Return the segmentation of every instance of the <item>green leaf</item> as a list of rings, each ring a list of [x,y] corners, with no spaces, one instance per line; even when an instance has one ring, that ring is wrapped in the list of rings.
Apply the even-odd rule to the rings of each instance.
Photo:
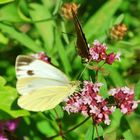
[[[0,21],[8,21],[15,22],[19,22],[23,21],[18,14],[17,10],[16,3],[10,3],[8,4],[7,4],[0,8]]]
[[[104,83],[103,84],[100,89],[100,92],[103,96],[105,98],[109,96],[107,92],[107,84],[105,79],[102,73],[100,72],[98,72],[98,82]]]
[[[106,128],[108,129],[106,129],[104,134],[113,133],[111,132],[116,131],[116,128],[117,130],[120,125],[120,121],[122,116],[122,114],[119,109],[116,109],[114,113],[113,111],[112,118],[113,119],[109,118],[111,119],[111,123],[109,127]]]
[[[55,46],[57,50],[62,63],[66,74],[69,74],[71,71],[71,67],[68,56],[66,54],[66,49],[64,45],[63,46],[62,41],[60,37],[61,37],[59,32],[57,30],[55,33],[56,37]]]
[[[87,39],[93,40],[96,34],[97,35],[101,34],[105,33],[105,32],[107,29],[112,17],[116,11],[119,7],[122,1],[123,0],[109,0],[111,1],[107,1],[95,14],[96,15],[92,15],[90,19],[89,19],[84,27],[84,31],[86,34]]]
[[[0,0],[0,4],[3,4],[15,1],[16,0]]]
[[[18,2],[17,9],[18,13],[21,19],[22,19],[27,22],[31,22],[31,19],[29,14],[28,5],[26,2],[27,1],[21,0]]]
[[[35,3],[31,3],[30,6],[30,16],[32,17],[32,21],[33,21],[39,33],[45,44],[45,47],[48,54],[54,46],[53,47],[54,39],[54,23],[52,19],[49,18],[52,18],[52,16],[49,9],[42,5]],[[43,20],[42,22],[36,22],[40,20]],[[51,20],[44,20],[45,19],[49,19]]]
[[[140,79],[136,84],[134,90],[135,95],[135,99],[139,99],[140,97]]]
[[[114,23],[116,25],[120,24],[123,20],[124,18],[124,14],[122,14],[118,17],[117,18]]]
[[[54,15],[58,13],[62,4],[62,0],[57,0],[55,5],[56,5],[54,9],[53,14]]]
[[[104,134],[104,139],[111,140],[116,140],[117,132],[116,131],[112,131],[112,132]]]
[[[50,114],[49,115],[51,116],[52,120],[61,119],[63,118],[64,114],[64,112],[61,106],[59,105],[57,106],[53,109],[49,111]]]
[[[13,88],[9,86],[3,86],[5,87],[1,87],[0,90],[0,111],[4,113],[2,114],[0,114],[0,118],[4,119],[8,119],[9,117],[13,118],[22,117],[20,116],[25,116],[29,115],[29,112],[21,109],[17,106],[17,104],[16,100],[18,96],[17,95],[16,89]]]
[[[46,120],[40,121],[36,123],[37,124],[37,127],[39,131],[43,134],[46,135],[46,134],[49,134],[49,136],[52,136],[55,135],[57,133],[56,130],[54,128],[51,123],[51,125],[49,121],[46,121]],[[55,127],[57,127],[55,126]],[[48,135],[47,136],[48,136]]]
[[[109,72],[109,76],[112,81],[116,87],[119,86],[125,86],[125,82],[122,76],[121,77],[121,73],[119,73],[117,69],[110,65],[105,65],[106,70]]]
[[[123,132],[128,131],[126,130],[130,129],[130,126],[128,120],[127,121],[126,116],[122,116],[120,122],[120,130]]]
[[[134,140],[133,134],[132,133],[130,129],[126,130],[128,131],[123,132],[124,139],[129,140]]]
[[[85,140],[93,140],[94,139],[93,135],[94,137],[94,128],[92,124],[91,127],[90,125],[85,135]]]
[[[38,52],[42,50],[41,47],[42,46],[38,46],[33,39],[32,39],[27,35],[24,33],[19,32],[16,30],[11,26],[10,26],[0,23],[0,28],[4,34],[5,33],[8,34],[10,38],[12,38],[16,40],[23,45],[34,52]]]
[[[0,87],[5,85],[6,84],[6,80],[1,76],[0,77]]]

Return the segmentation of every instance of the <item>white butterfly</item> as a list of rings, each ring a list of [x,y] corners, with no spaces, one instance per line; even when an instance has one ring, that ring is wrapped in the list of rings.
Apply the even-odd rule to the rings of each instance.
[[[21,95],[18,100],[18,104],[20,107],[30,111],[43,111],[55,108],[59,103],[63,101],[66,97],[72,94],[76,89],[80,82],[76,81],[72,82],[68,80],[67,76],[60,71],[60,70],[49,64],[41,60],[36,59],[30,56],[20,55],[19,55],[16,60],[16,68],[17,84],[16,86],[17,90],[20,94]]]

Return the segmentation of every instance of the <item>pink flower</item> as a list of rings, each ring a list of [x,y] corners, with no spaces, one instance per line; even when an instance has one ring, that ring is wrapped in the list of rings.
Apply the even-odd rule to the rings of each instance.
[[[105,44],[101,44],[99,41],[95,40],[93,44],[93,48],[92,46],[89,50],[92,60],[94,60],[98,62],[102,60],[105,60],[106,58],[106,52],[107,48]]]
[[[5,137],[4,134],[3,135],[0,131],[0,140],[7,140],[9,139]]]
[[[111,89],[110,92],[111,95],[114,96],[115,101],[117,105],[121,110],[122,113],[124,114],[133,112],[135,108],[136,109],[138,105],[139,104],[135,101],[134,100],[134,90],[129,88],[125,86],[125,87],[118,88],[114,89]]]
[[[91,48],[89,50],[90,55],[91,59],[92,60],[97,62],[104,61],[109,64],[111,65],[115,60],[119,60],[120,62],[120,53],[119,51],[116,55],[114,52],[112,52],[109,54],[107,54],[107,49],[108,49],[106,45],[107,44],[102,43],[104,44],[101,43],[97,40],[96,39],[93,43],[93,47],[92,45]]]
[[[0,123],[0,140],[8,140],[8,139],[7,137],[6,139],[7,133],[5,133],[5,129],[9,134],[14,132],[16,129],[19,123],[19,118],[11,120],[8,121],[5,121],[1,120]]]
[[[13,119],[15,120],[10,120],[6,122],[5,123],[5,127],[6,127],[8,131],[13,132],[15,131],[19,123],[19,119]]]
[[[118,60],[121,61],[120,56],[121,56],[121,52],[118,52],[115,57],[117,61]]]
[[[51,63],[51,59],[43,52],[41,52],[39,53],[31,55],[37,59],[41,60],[47,63]]]
[[[108,54],[106,59],[106,63],[111,64],[115,61],[116,57],[117,56],[113,53],[109,53],[111,54]]]
[[[66,100],[66,106],[64,108],[69,114],[72,113],[77,113],[79,112],[86,116],[91,116],[96,124],[103,122],[107,124],[108,125],[110,123],[109,116],[114,110],[113,111],[112,107],[107,107],[107,101],[100,96],[99,94],[100,88],[103,84],[101,83],[93,83],[88,81],[84,81],[83,87],[80,91],[79,93],[76,93],[70,97]]]

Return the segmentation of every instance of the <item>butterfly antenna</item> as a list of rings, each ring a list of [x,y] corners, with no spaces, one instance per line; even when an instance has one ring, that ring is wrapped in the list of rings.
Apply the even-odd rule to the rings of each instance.
[[[69,35],[74,37],[76,36],[72,33],[67,33],[62,31],[61,33]]]

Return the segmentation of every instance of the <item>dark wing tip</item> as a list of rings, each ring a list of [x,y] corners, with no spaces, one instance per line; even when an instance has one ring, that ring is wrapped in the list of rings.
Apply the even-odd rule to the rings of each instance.
[[[34,61],[34,58],[32,56],[20,55],[18,57],[17,55],[16,62],[16,67],[19,66],[27,65]]]

